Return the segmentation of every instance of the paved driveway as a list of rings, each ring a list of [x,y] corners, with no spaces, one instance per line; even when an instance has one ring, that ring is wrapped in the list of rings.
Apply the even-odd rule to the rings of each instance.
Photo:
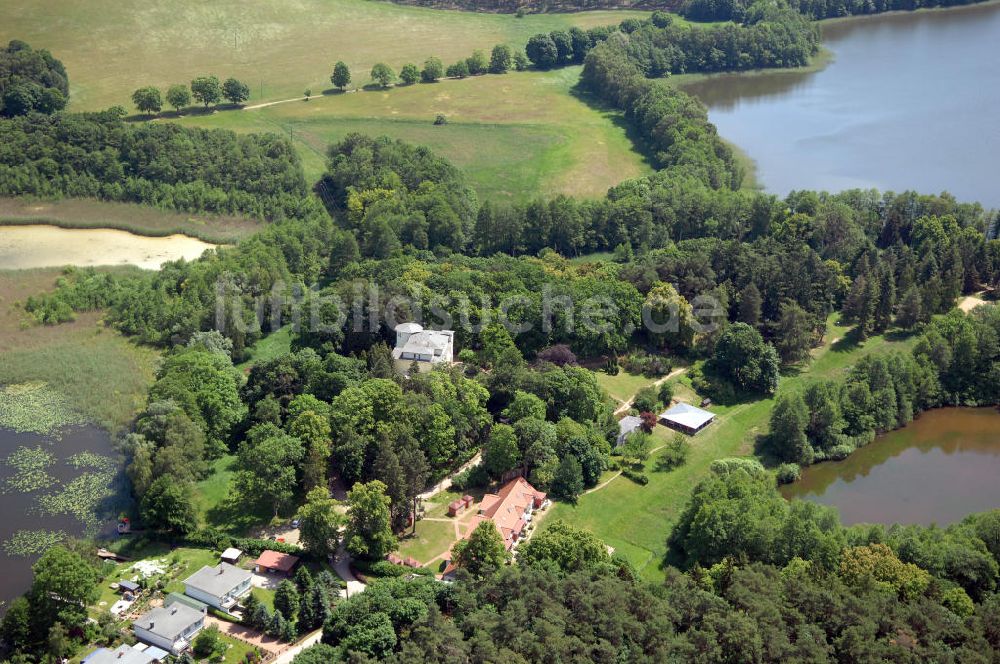
[[[245,626],[221,620],[208,614],[205,619],[207,625],[216,625],[223,634],[251,644],[272,655],[276,655],[288,649],[288,645]]]

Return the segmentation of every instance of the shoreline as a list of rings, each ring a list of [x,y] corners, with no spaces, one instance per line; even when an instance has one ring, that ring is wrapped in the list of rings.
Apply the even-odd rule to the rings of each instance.
[[[5,197],[0,199],[0,228],[38,225],[51,226],[69,230],[112,230],[125,232],[139,237],[162,238],[179,235],[217,245],[231,245],[262,230],[267,223],[246,218],[181,213],[130,203],[111,202],[82,198],[48,199]]]

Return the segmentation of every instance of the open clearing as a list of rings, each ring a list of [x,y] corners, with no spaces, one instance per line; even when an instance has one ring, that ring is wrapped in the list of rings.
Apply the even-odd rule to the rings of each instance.
[[[76,321],[56,326],[37,326],[26,323],[26,314],[17,305],[30,295],[52,289],[60,270],[49,270],[0,271],[0,384],[13,384],[31,381],[44,381],[68,398],[79,411],[96,423],[115,432],[124,427],[145,404],[147,391],[153,380],[158,354],[155,350],[133,344],[115,331],[101,326],[99,313],[78,314]]]
[[[324,171],[326,147],[353,132],[384,135],[427,146],[459,167],[482,196],[494,200],[523,200],[539,195],[603,196],[609,187],[625,179],[651,173],[652,169],[635,149],[618,112],[600,110],[574,91],[580,72],[580,66],[544,72],[516,72],[501,76],[489,75],[346,94],[337,94],[256,109],[187,115],[179,121],[184,124],[234,130],[240,132],[269,131],[290,135],[302,157],[308,181],[316,181]],[[449,123],[437,127],[433,122],[438,114],[446,116]]]
[[[128,106],[132,91],[144,85],[165,86],[188,82],[197,75],[234,76],[249,82],[252,92],[251,102],[295,97],[309,87],[316,92],[330,87],[329,75],[336,60],[345,60],[353,72],[355,84],[365,85],[372,65],[382,60],[397,70],[406,62],[420,63],[434,55],[447,63],[469,55],[475,48],[487,51],[500,42],[522,47],[531,35],[576,25],[582,27],[615,24],[630,16],[646,16],[646,12],[612,11],[516,16],[447,11],[403,6],[371,0],[216,0],[212,2],[115,0],[4,0],[0,40],[21,39],[38,48],[48,48],[66,65],[71,81],[71,110],[94,110],[117,104]]]
[[[649,478],[649,485],[641,486],[623,477],[617,477],[601,490],[581,496],[576,506],[557,502],[546,519],[545,524],[561,519],[593,532],[634,564],[642,576],[650,580],[663,579],[660,564],[666,550],[666,539],[672,526],[695,486],[708,472],[712,461],[718,458],[751,455],[757,436],[766,432],[774,400],[770,398],[727,406],[714,405],[710,408],[717,416],[717,420],[691,439],[691,453],[686,465],[668,472],[655,471],[657,453],[650,456],[643,469]],[[871,338],[862,345],[852,343],[845,327],[834,324],[835,315],[831,319],[823,346],[815,350],[810,364],[787,371],[780,383],[779,392],[802,389],[812,380],[837,377],[864,355],[909,348],[914,338],[892,334]],[[690,400],[696,398],[687,376],[679,376],[675,395]],[[655,432],[657,446],[669,441],[675,432],[658,425]]]

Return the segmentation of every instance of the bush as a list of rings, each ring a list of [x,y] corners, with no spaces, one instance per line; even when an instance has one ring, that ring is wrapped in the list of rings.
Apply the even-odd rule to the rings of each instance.
[[[849,444],[842,444],[834,446],[830,449],[828,454],[830,459],[835,460],[842,460],[848,457],[855,449],[853,445]]]
[[[486,486],[489,482],[489,477],[485,468],[480,464],[459,473],[452,478],[452,486],[461,491],[476,487]]]
[[[638,391],[633,400],[633,405],[639,412],[654,412],[658,410],[660,406],[660,401],[656,390],[651,386],[646,386]]]
[[[786,463],[779,466],[776,471],[776,480],[779,485],[789,484],[797,481],[800,477],[801,469],[799,465],[794,463]]]
[[[557,344],[541,350],[538,354],[538,359],[554,364],[558,366],[573,365],[577,364],[577,357],[566,344]]]
[[[224,653],[227,645],[221,641],[219,634],[219,627],[212,625],[198,633],[192,644],[194,653],[201,658],[205,658],[213,655],[221,649]]]
[[[367,576],[374,577],[400,577],[414,570],[408,567],[391,563],[386,560],[371,562],[359,560],[354,560],[353,565],[358,571]]]
[[[657,355],[652,355],[644,351],[637,351],[628,355],[622,365],[628,372],[643,375],[651,378],[660,377],[669,373],[672,368],[672,364],[668,358]]]
[[[761,463],[757,460],[752,458],[738,457],[732,457],[714,460],[711,464],[709,469],[715,474],[721,476],[727,475],[738,470],[742,470],[754,477],[759,477],[763,476],[767,473]]]
[[[649,479],[643,472],[634,470],[630,467],[625,467],[621,469],[622,475],[639,485],[644,486],[648,484]]]

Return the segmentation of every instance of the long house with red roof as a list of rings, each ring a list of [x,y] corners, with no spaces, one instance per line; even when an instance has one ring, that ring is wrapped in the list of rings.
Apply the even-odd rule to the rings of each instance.
[[[467,532],[471,533],[482,521],[491,521],[500,533],[507,551],[511,550],[520,540],[535,510],[541,508],[546,501],[546,494],[536,489],[521,476],[505,484],[497,493],[484,495],[477,515],[471,519]],[[448,577],[456,568],[453,561],[449,560],[443,575]]]

